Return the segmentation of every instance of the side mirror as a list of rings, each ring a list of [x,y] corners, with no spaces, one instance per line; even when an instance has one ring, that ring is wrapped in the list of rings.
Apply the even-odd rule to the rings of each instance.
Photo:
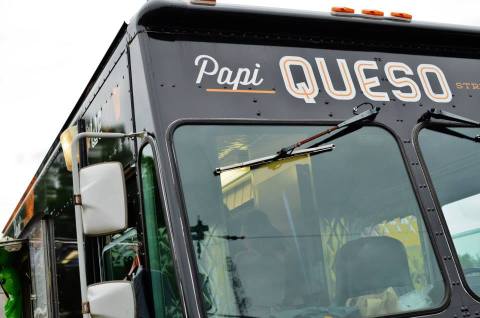
[[[136,312],[135,295],[132,282],[128,281],[116,281],[112,282],[102,283],[91,285],[88,288],[87,295],[91,317],[96,318],[136,318]]]
[[[85,167],[80,170],[80,188],[84,234],[94,236],[106,235],[121,231],[127,228],[127,200],[124,174],[122,164],[118,162],[108,162]]]

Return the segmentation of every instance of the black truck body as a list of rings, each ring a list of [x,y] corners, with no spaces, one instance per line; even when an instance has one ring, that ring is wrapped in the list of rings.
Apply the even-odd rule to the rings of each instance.
[[[156,140],[160,207],[167,221],[181,310],[185,317],[215,317],[201,292],[205,278],[197,272],[198,252],[196,221],[189,219],[179,164],[180,152],[175,147],[176,129],[198,125],[269,126],[333,126],[353,116],[352,109],[359,106],[358,113],[373,106],[381,109],[373,121],[364,125],[385,129],[396,141],[434,253],[433,263],[437,264],[444,284],[438,304],[428,308],[392,314],[396,316],[455,317],[477,316],[480,311],[480,300],[466,280],[436,192],[418,141],[420,131],[429,127],[471,127],[445,117],[438,119],[423,116],[432,108],[476,120],[480,119],[480,63],[480,31],[472,28],[359,17],[342,17],[310,12],[296,12],[254,8],[196,5],[175,1],[153,1],[147,3],[128,24],[123,26],[84,91],[62,130],[76,124],[81,131],[112,132],[147,131]],[[57,137],[3,232],[8,237],[27,240],[31,277],[28,289],[37,296],[25,302],[25,317],[78,317],[81,309],[75,254],[76,249],[71,177],[65,166],[60,141]],[[81,145],[80,163],[84,166],[106,161],[120,161],[125,168],[131,225],[136,229],[139,256],[142,264],[149,264],[148,243],[140,189],[139,152],[145,145],[135,140],[112,141],[104,139],[92,139]],[[91,237],[86,241],[88,283],[100,282],[106,278],[102,251],[109,241]],[[164,317],[149,305],[152,286],[146,283],[145,297],[151,316]],[[371,201],[381,194],[380,186],[371,184]],[[240,310],[240,314],[218,313],[218,317],[251,317]],[[336,317],[334,313],[325,312],[324,317]],[[201,150],[192,154],[202,156]]]

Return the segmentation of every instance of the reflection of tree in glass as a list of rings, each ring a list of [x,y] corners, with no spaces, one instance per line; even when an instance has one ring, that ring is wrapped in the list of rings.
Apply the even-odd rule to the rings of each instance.
[[[160,227],[158,230],[158,245],[160,257],[160,267],[159,269],[162,275],[169,278],[173,278],[173,262],[172,262],[170,245],[168,241],[168,236],[167,231],[165,227]]]
[[[466,253],[466,254],[459,255],[459,259],[462,266],[462,268],[480,268],[480,256],[475,257],[470,254]]]
[[[177,318],[181,318],[183,317],[181,308],[181,304],[176,291],[176,281],[171,250],[166,227],[160,227],[158,230],[158,245],[160,261],[160,265],[159,270],[161,274],[162,278],[167,284],[164,284],[165,288],[165,292],[169,296],[165,295],[165,301],[166,299],[165,309],[166,317]]]

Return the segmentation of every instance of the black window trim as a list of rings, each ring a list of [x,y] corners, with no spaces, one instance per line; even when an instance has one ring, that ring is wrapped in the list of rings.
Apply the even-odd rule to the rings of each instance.
[[[201,290],[198,281],[198,267],[196,262],[195,249],[191,235],[184,194],[181,184],[179,166],[173,140],[175,131],[182,126],[189,125],[268,125],[276,126],[283,125],[299,126],[297,125],[310,126],[331,126],[336,125],[342,122],[341,120],[275,120],[250,119],[202,119],[188,118],[176,120],[169,125],[166,130],[166,139],[167,145],[171,158],[169,158],[173,171],[172,173],[175,184],[175,190],[178,202],[181,209],[180,213],[186,236],[188,247],[187,256],[189,259],[191,273],[193,273],[195,280],[193,284],[196,289],[196,295],[201,295]],[[417,187],[415,185],[415,180],[407,158],[406,151],[403,145],[401,137],[397,134],[393,128],[378,122],[369,122],[362,126],[374,126],[383,129],[394,138],[401,155],[402,160],[418,205],[421,216],[426,228],[439,270],[441,274],[444,286],[444,296],[440,306],[428,309],[378,317],[376,318],[391,318],[412,317],[415,315],[432,315],[437,314],[447,309],[451,302],[452,296],[450,279],[441,256],[436,239],[439,239],[434,234],[434,229],[430,222],[425,206]],[[204,309],[203,298],[197,303],[202,318],[208,318],[206,311]]]
[[[441,127],[464,128],[472,128],[472,126],[456,123],[443,123],[423,122],[415,126],[413,133],[413,143],[428,186],[435,206],[435,210],[431,212],[441,212],[437,214],[440,220],[443,232],[449,248],[450,254],[444,257],[448,261],[450,256],[454,263],[457,275],[458,275],[461,281],[461,285],[466,293],[467,293],[477,301],[480,302],[480,295],[477,295],[470,287],[467,281],[462,267],[451,235],[449,230],[448,225],[443,213],[441,205],[426,162],[423,155],[422,150],[420,146],[419,139],[420,132],[424,129],[428,129],[430,127]],[[458,281],[456,285],[460,285]],[[441,231],[436,233],[442,233]],[[455,285],[455,282],[451,283]]]
[[[170,213],[168,213],[168,207],[166,207],[166,197],[164,183],[161,177],[161,168],[159,158],[158,156],[159,152],[156,139],[152,134],[147,133],[144,138],[144,139],[138,148],[138,156],[136,161],[137,171],[137,181],[139,189],[139,208],[141,216],[141,225],[142,256],[148,279],[147,287],[151,293],[152,291],[150,268],[148,256],[148,243],[145,234],[145,217],[144,204],[143,200],[144,196],[143,186],[141,174],[141,161],[143,150],[148,146],[150,146],[152,151],[155,169],[155,176],[158,188],[158,197],[160,198],[159,207],[161,208],[164,220],[167,228],[170,247],[172,254],[172,261],[175,272],[176,282],[179,293],[181,303],[182,313],[185,317],[189,317],[186,313],[186,301],[180,280],[180,273],[178,269],[178,257],[173,240],[173,230]],[[153,304],[151,294],[148,298],[150,307]],[[152,311],[153,307],[148,309]]]

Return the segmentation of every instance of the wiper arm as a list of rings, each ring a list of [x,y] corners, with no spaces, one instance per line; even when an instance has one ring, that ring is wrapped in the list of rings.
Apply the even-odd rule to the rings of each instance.
[[[352,125],[333,134],[310,146],[311,147],[316,147],[326,143],[331,143],[335,140],[342,137],[350,134],[356,131],[361,129],[363,127],[360,125]]]
[[[235,169],[246,167],[255,168],[268,163],[293,157],[309,154],[315,154],[332,150],[336,147],[332,144],[323,146],[319,146],[319,143],[309,148],[301,150],[294,150],[297,148],[305,144],[342,128],[355,125],[367,120],[373,120],[380,111],[380,107],[375,107],[370,103],[362,103],[354,108],[354,113],[356,116],[346,120],[335,126],[320,132],[314,135],[279,150],[276,154],[239,163],[223,167],[219,167],[214,170],[214,175],[219,175],[223,172]],[[366,104],[372,108],[361,113],[357,114],[357,110]]]
[[[219,175],[223,172],[240,168],[246,167],[255,168],[268,163],[281,160],[289,159],[293,157],[306,155],[310,153],[310,155],[319,153],[333,150],[336,147],[332,144],[316,147],[299,150],[294,151],[284,156],[279,156],[279,154],[270,155],[268,156],[234,164],[222,167],[219,167],[214,170],[214,175]]]
[[[438,132],[444,134],[462,139],[466,139],[475,142],[480,142],[480,136],[478,135],[474,137],[469,136],[465,134],[455,131],[445,127],[428,127],[428,130],[430,130]]]
[[[445,120],[462,123],[468,124],[473,126],[480,127],[480,122],[461,116],[445,111],[438,109],[432,108],[425,113],[419,118],[418,122],[421,122],[428,121],[432,118]]]
[[[297,148],[309,142],[331,133],[341,128],[353,125],[366,120],[373,120],[380,111],[380,107],[375,107],[369,103],[364,103],[354,108],[354,113],[358,115],[348,119],[333,127],[322,131],[316,134],[305,139],[299,141],[289,146],[283,148],[276,153],[281,157],[287,155]],[[368,105],[372,108],[359,114],[357,114],[357,109],[364,105]]]

